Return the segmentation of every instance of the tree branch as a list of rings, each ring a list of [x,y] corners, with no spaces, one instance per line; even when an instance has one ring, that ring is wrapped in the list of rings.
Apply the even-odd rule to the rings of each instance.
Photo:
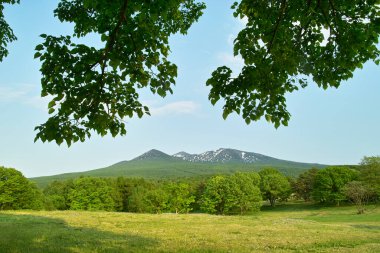
[[[332,8],[333,16],[333,21],[336,29],[338,27],[337,22],[337,13],[335,7],[335,6],[332,0],[329,0],[330,7]],[[334,31],[336,35],[337,35],[336,31]]]
[[[267,55],[269,54],[273,46],[274,40],[276,36],[279,26],[284,16],[287,5],[287,0],[283,0],[281,4],[281,11],[277,19],[276,25],[274,31],[272,35],[271,42],[270,40],[269,45],[267,51]]]
[[[91,65],[90,64],[90,69],[94,68],[96,65],[101,64],[102,76],[104,73],[104,71],[108,54],[112,49],[115,43],[117,36],[118,33],[121,27],[122,23],[126,21],[126,17],[125,15],[127,10],[128,4],[128,0],[125,0],[122,7],[120,9],[119,15],[119,19],[115,27],[110,34],[109,38],[104,49],[104,52],[100,60]]]
[[[124,0],[124,2],[121,8],[120,9],[119,15],[119,19],[115,27],[110,34],[109,38],[104,49],[104,52],[100,60],[94,64],[90,66],[90,70],[98,64],[102,65],[101,66],[101,72],[99,90],[99,97],[102,92],[104,87],[104,82],[103,82],[105,71],[105,69],[108,57],[109,52],[110,52],[115,44],[115,42],[117,38],[118,33],[120,30],[121,26],[126,20],[126,13],[128,5],[128,0]],[[89,109],[96,105],[100,101],[96,98],[91,101],[89,105]]]
[[[119,17],[118,23],[117,23],[115,28],[114,29],[110,34],[109,39],[106,45],[102,59],[103,60],[102,67],[102,75],[104,74],[104,70],[106,63],[105,65],[107,58],[108,54],[112,49],[114,45],[119,31],[123,22],[126,21],[126,16],[125,16],[127,9],[128,4],[128,0],[125,0],[122,7],[121,6]]]

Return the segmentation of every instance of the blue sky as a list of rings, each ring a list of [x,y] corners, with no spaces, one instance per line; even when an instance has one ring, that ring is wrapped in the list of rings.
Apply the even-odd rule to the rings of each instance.
[[[208,7],[201,19],[190,30],[187,36],[176,35],[171,38],[172,55],[170,59],[178,65],[179,75],[173,94],[163,99],[141,90],[141,100],[151,107],[152,115],[139,119],[127,119],[127,136],[113,138],[109,136],[102,138],[95,135],[84,143],[78,143],[69,148],[51,143],[32,142],[35,136],[34,127],[47,119],[47,100],[40,98],[40,63],[33,59],[35,45],[40,42],[39,34],[71,34],[72,25],[61,23],[53,17],[53,10],[59,1],[53,0],[40,0],[38,1],[22,1],[21,5],[6,7],[5,16],[19,39],[9,47],[11,53],[0,65],[0,165],[16,168],[29,177],[101,168],[123,160],[128,160],[150,149],[155,148],[171,154],[181,151],[192,153],[198,153],[223,147],[233,148],[260,153],[283,159],[305,162],[315,162],[327,164],[358,164],[363,156],[380,155],[380,84],[380,67],[372,63],[365,64],[363,69],[356,71],[353,79],[343,83],[339,89],[321,90],[314,83],[305,89],[287,96],[288,109],[292,115],[289,126],[276,129],[264,120],[247,125],[239,116],[232,115],[226,120],[222,119],[222,104],[212,106],[208,100],[208,88],[204,85],[211,73],[218,66],[227,65],[238,71],[241,66],[241,60],[232,56],[232,41],[243,24],[232,17],[232,12],[229,7],[233,1],[206,1]],[[88,38],[89,43],[97,39]]]

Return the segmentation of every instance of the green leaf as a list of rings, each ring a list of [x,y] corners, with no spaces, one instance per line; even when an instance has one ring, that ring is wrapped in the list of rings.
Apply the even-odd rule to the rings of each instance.
[[[51,108],[55,106],[56,105],[56,101],[53,100],[48,103],[48,108]]]
[[[34,59],[39,58],[42,54],[40,52],[36,52],[34,55]]]
[[[226,119],[230,113],[230,111],[226,109],[224,109],[223,114],[224,115],[222,115],[224,120],[226,120]]]
[[[41,44],[40,44],[36,46],[35,49],[37,51],[42,51],[44,48],[45,47]]]

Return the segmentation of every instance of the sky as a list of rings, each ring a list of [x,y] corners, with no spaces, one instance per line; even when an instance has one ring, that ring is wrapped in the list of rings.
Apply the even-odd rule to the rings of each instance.
[[[199,153],[220,148],[231,148],[268,155],[277,158],[301,162],[328,164],[358,164],[364,156],[380,155],[380,81],[380,67],[370,62],[365,64],[363,69],[355,71],[353,78],[341,84],[340,88],[324,90],[319,88],[313,83],[303,90],[287,95],[288,110],[292,114],[289,126],[277,128],[263,120],[246,125],[243,119],[237,115],[231,115],[224,121],[222,117],[222,102],[212,106],[208,100],[209,89],[205,84],[214,69],[225,64],[237,72],[242,67],[242,61],[232,55],[233,39],[245,23],[234,18],[230,7],[233,1],[206,0],[207,8],[204,14],[197,23],[193,25],[186,36],[174,35],[170,40],[172,54],[170,58],[178,67],[178,79],[173,94],[164,98],[141,91],[141,101],[150,107],[152,114],[141,119],[127,119],[127,135],[113,138],[111,136],[101,137],[94,135],[84,143],[76,143],[69,148],[65,145],[58,146],[54,143],[34,142],[35,132],[34,127],[45,122],[48,117],[47,108],[48,100],[40,98],[40,61],[33,59],[35,45],[41,42],[40,34],[72,34],[72,24],[60,23],[52,14],[58,3],[58,0],[40,0],[38,1],[21,1],[20,5],[6,6],[5,17],[19,39],[9,46],[10,55],[0,64],[0,165],[19,169],[26,177],[32,177],[89,170],[105,167],[124,160],[129,160],[153,148],[172,154],[182,151],[190,153]],[[98,38],[93,36],[84,40],[90,43],[97,43]]]

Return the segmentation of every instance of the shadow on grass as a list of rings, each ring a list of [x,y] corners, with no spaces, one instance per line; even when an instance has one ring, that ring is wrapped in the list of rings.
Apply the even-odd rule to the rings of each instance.
[[[282,203],[277,203],[275,207],[270,206],[269,204],[265,204],[261,207],[261,211],[267,212],[271,212],[272,211],[276,212],[287,211],[285,212],[294,211],[296,212],[301,211],[306,211],[319,210],[322,208],[327,207],[322,205],[310,202],[284,202]]]
[[[64,220],[28,215],[16,215],[0,213],[0,252],[15,253],[30,252],[28,253],[41,252],[47,253],[54,252],[64,253],[83,252],[108,252],[112,253],[125,252],[143,252],[152,251],[159,241],[153,239],[129,234],[118,234],[110,232],[101,231],[93,228],[75,227],[69,226]]]
[[[350,225],[355,228],[364,229],[375,230],[380,231],[380,226],[374,225],[359,224],[355,225]]]
[[[317,210],[335,208],[333,209],[338,210],[348,208],[356,208],[354,207],[356,206],[351,203],[345,202],[340,203],[340,205],[337,205],[333,203],[324,203],[314,202],[294,201],[291,201],[287,202],[277,202],[275,207],[270,206],[268,202],[264,202],[266,203],[261,207],[261,211],[272,211],[279,212],[284,211],[288,212],[295,211],[295,212],[302,211],[310,211]],[[368,208],[368,206],[365,207]]]

